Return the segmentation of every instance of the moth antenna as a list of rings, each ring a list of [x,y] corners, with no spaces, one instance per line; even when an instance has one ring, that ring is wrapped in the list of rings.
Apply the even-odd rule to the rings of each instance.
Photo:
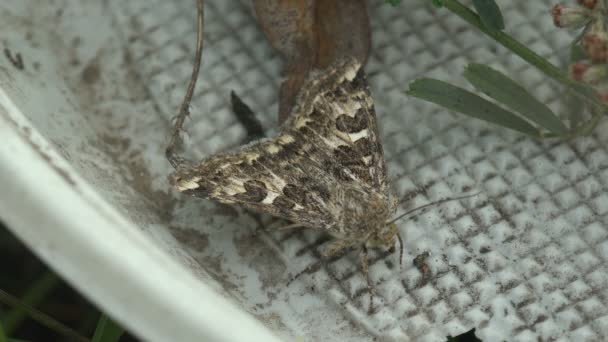
[[[197,38],[193,69],[186,93],[180,107],[178,115],[176,117],[170,140],[165,152],[166,157],[172,166],[177,169],[186,164],[191,164],[191,162],[180,156],[176,150],[177,147],[180,147],[184,144],[180,134],[185,120],[190,115],[190,105],[195,88],[202,60],[203,42],[204,7],[203,0],[197,0]]]
[[[480,194],[482,192],[478,192],[473,194],[456,197],[446,198],[429,203],[412,209],[401,214],[392,220],[387,223],[387,225],[393,224],[394,223],[404,217],[416,211],[424,209],[433,205],[437,205],[452,201],[464,199],[476,196]]]

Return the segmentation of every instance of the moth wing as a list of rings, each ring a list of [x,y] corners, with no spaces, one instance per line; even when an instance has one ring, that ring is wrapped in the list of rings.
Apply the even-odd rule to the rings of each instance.
[[[176,172],[172,179],[179,191],[199,197],[211,198],[227,204],[239,204],[249,209],[279,217],[313,228],[329,228],[337,223],[335,203],[339,202],[333,189],[336,184],[323,170],[308,160],[304,161],[301,153],[297,152],[296,140],[290,135],[284,133],[273,139],[266,139],[249,144],[235,152],[214,155],[193,168]]]
[[[173,179],[178,190],[197,196],[215,199],[227,204],[240,204],[247,208],[284,218],[308,227],[330,229],[342,222],[344,201],[358,199],[345,199],[343,189],[346,185],[376,192],[386,192],[386,170],[382,148],[379,139],[374,108],[365,77],[358,62],[347,58],[338,65],[318,75],[313,75],[302,88],[290,117],[285,123],[280,134],[274,138],[257,141],[242,147],[234,152],[214,155],[193,168],[176,172]]]
[[[317,77],[312,77],[299,95],[292,114],[286,123],[285,128],[295,139],[307,141],[311,146],[306,151],[308,156],[325,167],[337,181],[346,184],[357,184],[367,189],[388,195],[387,174],[383,150],[379,135],[374,105],[365,75],[358,61],[347,57],[338,67],[332,68]]]

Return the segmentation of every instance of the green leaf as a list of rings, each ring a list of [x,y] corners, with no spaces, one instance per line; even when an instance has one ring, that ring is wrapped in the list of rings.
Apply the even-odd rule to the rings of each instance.
[[[445,82],[438,80],[426,78],[422,78],[411,83],[407,94],[442,106],[448,109],[476,118],[512,129],[535,137],[540,137],[539,131],[527,122],[516,115],[479,96],[468,91]]]
[[[393,6],[396,6],[400,4],[402,0],[385,0],[385,3],[389,4]]]
[[[117,342],[124,333],[124,329],[119,325],[113,321],[106,315],[102,314],[99,320],[93,337],[91,342]]]
[[[524,117],[553,133],[563,135],[567,133],[568,129],[560,119],[552,112],[550,108],[535,98],[526,90],[510,78],[498,71],[485,65],[479,64],[471,64],[465,69],[464,76],[475,88],[520,114]]]
[[[479,15],[483,25],[490,29],[499,31],[505,28],[503,17],[501,11],[499,7],[494,0],[473,0],[474,7]]]
[[[444,3],[443,5],[443,0],[432,0],[432,4],[436,7],[439,8],[443,7]]]
[[[574,44],[571,46],[570,53],[570,60],[571,62],[575,62],[586,59],[588,57],[587,56],[584,50],[580,44]]]

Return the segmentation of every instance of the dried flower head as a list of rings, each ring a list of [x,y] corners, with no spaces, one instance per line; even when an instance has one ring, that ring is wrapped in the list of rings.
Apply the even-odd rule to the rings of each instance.
[[[606,29],[607,9],[608,0],[577,0],[577,4],[571,5],[557,4],[552,9],[553,21],[557,27],[562,27],[573,28],[584,27],[582,36],[577,44],[584,54],[583,58],[572,63],[569,68],[569,75],[574,80],[583,82],[592,86],[598,94],[598,97],[604,102],[608,104],[608,30]]]
[[[579,5],[580,5],[589,9],[594,9],[597,4],[598,1],[596,0],[578,0]]]
[[[584,24],[590,20],[590,12],[588,9],[580,7],[569,7],[562,4],[558,4],[553,7],[552,12],[553,19],[554,23],[557,27],[578,27]]]
[[[570,78],[577,81],[581,81],[593,85],[598,85],[602,83],[607,80],[608,72],[608,66],[604,64],[594,64],[588,60],[581,60],[583,61],[578,61],[570,65],[569,72]]]

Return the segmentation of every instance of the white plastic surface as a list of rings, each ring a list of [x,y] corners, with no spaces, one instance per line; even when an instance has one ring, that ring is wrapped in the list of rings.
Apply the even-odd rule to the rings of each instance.
[[[405,1],[396,9],[379,1],[370,1],[374,48],[367,68],[375,100],[392,182],[397,193],[410,199],[402,210],[465,192],[482,191],[478,197],[442,205],[399,224],[406,245],[404,266],[399,266],[397,256],[380,249],[373,252],[371,272],[378,293],[376,313],[367,314],[369,297],[355,254],[336,260],[287,286],[288,278],[316,260],[327,241],[313,232],[265,232],[263,228],[278,224],[275,220],[170,192],[167,178],[170,168],[163,156],[170,119],[177,109],[190,72],[195,36],[194,1],[8,1],[0,2],[0,42],[14,61],[18,53],[25,64],[22,70],[0,54],[0,134],[7,143],[0,144],[0,216],[19,237],[82,292],[140,336],[152,341],[195,340],[273,341],[275,334],[287,340],[392,340],[441,341],[475,327],[483,340],[602,340],[608,338],[608,227],[608,170],[606,122],[602,122],[593,136],[569,142],[541,142],[447,112],[402,93],[412,79],[426,75],[462,84],[461,69],[468,62],[489,63],[506,71],[562,114],[570,110],[560,89],[515,57],[445,11],[435,9],[426,1]],[[245,135],[229,108],[229,90],[235,90],[254,110],[270,133],[276,132],[276,108],[281,61],[260,32],[246,1],[207,0],[204,62],[189,127],[191,150],[200,157],[238,145]],[[550,1],[501,1],[509,32],[558,65],[563,66],[571,36],[551,26]],[[427,251],[428,273],[424,276],[411,260]]]

